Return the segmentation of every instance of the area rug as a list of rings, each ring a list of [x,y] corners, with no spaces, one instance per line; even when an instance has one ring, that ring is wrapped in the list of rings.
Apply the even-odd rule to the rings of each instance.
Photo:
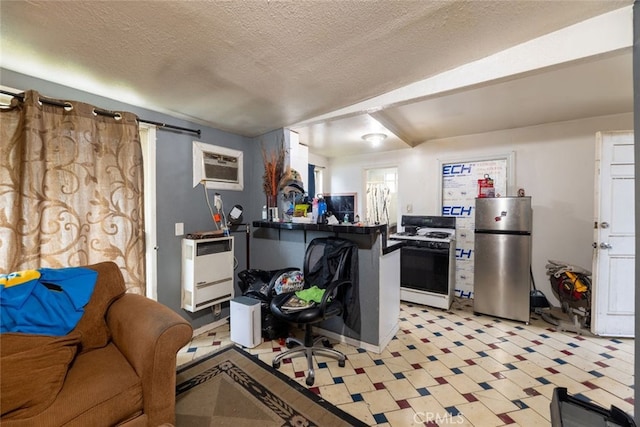
[[[365,424],[326,401],[303,386],[240,348],[232,346],[178,369],[177,374],[176,399],[176,426],[233,426],[237,427],[270,426],[367,426]]]

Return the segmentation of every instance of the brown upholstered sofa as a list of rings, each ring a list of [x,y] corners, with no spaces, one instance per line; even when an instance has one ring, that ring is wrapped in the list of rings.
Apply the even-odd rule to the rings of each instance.
[[[175,423],[176,352],[192,338],[192,326],[168,307],[142,296],[126,293],[123,277],[118,266],[111,261],[87,266],[99,272],[94,291],[82,317],[73,331],[64,337],[7,333],[0,335],[0,368],[2,388],[0,392],[2,416],[0,422],[3,427],[16,426],[112,426],[116,425],[137,426],[155,426]]]

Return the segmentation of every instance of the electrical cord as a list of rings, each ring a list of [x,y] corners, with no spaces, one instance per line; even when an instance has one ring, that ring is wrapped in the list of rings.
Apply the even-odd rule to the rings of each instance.
[[[221,229],[225,231],[225,235],[228,235],[228,231],[229,225],[228,226],[226,215],[224,211],[224,205],[220,194],[215,193],[214,203],[215,207],[217,213],[215,213],[211,204],[205,184],[202,181],[206,202],[212,219],[217,230]],[[220,220],[220,226],[218,223],[217,216]]]
[[[216,228],[217,231],[219,228],[217,221],[215,221],[215,216],[209,199],[208,194],[206,187],[207,186],[203,183],[202,183],[205,195],[206,202],[210,212],[210,214]]]
[[[221,197],[216,198],[216,208],[221,216],[222,220],[221,224],[223,229],[227,229],[228,228],[226,216],[224,212],[224,206]],[[219,201],[219,206],[218,208],[217,201]]]

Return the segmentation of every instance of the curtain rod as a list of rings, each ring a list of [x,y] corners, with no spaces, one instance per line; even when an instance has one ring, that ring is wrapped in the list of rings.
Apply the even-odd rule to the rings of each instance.
[[[201,136],[201,129],[193,129],[167,124],[165,123],[148,120],[138,118],[137,121],[143,123],[154,125],[163,128],[188,132],[198,134],[196,135]],[[69,102],[60,102],[43,97],[40,97],[40,102],[64,108],[70,106]],[[112,117],[117,117],[119,113],[97,108],[94,107],[94,112],[100,115]],[[0,88],[0,93],[16,97],[23,101],[25,96],[24,93],[15,93],[1,89]]]

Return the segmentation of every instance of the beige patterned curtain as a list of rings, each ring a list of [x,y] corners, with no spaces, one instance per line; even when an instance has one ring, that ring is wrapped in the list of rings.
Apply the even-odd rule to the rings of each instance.
[[[104,261],[113,261],[120,266],[129,292],[144,294],[145,288],[142,155],[138,130],[137,117],[131,113],[116,113],[116,118],[95,113],[96,108],[85,103],[51,100],[66,106],[58,106],[43,102],[36,91],[26,91],[24,101],[14,98],[11,107],[0,110],[0,273],[44,267],[54,268],[86,265]]]

